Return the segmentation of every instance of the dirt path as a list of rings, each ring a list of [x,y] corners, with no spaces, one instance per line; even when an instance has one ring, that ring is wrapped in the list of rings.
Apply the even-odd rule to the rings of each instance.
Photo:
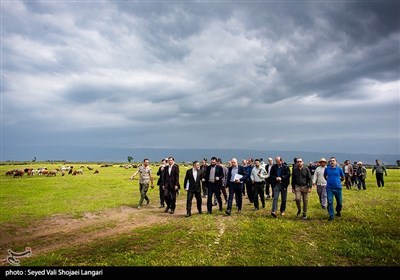
[[[5,265],[9,265],[6,259],[8,255],[7,250],[10,249],[17,252],[16,248],[32,247],[32,256],[35,256],[73,245],[88,243],[98,239],[130,232],[135,228],[151,226],[166,223],[172,219],[181,219],[186,213],[184,200],[178,201],[176,209],[173,215],[164,212],[165,208],[161,209],[156,205],[148,205],[139,210],[130,206],[123,206],[96,213],[87,212],[80,218],[75,218],[65,215],[55,215],[35,222],[26,227],[16,227],[11,224],[2,226],[0,230],[0,257],[1,261],[0,266]],[[203,200],[203,209],[207,208]]]

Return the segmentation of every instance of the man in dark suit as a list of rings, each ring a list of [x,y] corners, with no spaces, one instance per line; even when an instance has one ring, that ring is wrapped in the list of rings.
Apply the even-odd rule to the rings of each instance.
[[[159,177],[157,184],[159,187],[160,206],[159,208],[161,208],[165,207],[164,191],[162,187],[163,187],[163,181],[162,183],[163,178],[164,168],[165,168],[167,159],[162,159],[161,162],[161,164],[158,170],[157,174]]]
[[[280,214],[285,217],[286,204],[287,196],[287,190],[290,180],[291,173],[289,168],[283,161],[281,157],[277,156],[275,159],[275,164],[271,167],[270,178],[271,182],[273,191],[273,199],[271,215],[275,218],[277,218],[277,210],[279,195],[281,194]]]
[[[179,189],[180,189],[179,176],[179,166],[174,162],[174,158],[172,157],[168,157],[168,163],[164,169],[163,178],[162,183],[163,181],[163,186],[165,202],[166,202],[167,206],[164,212],[167,213],[170,209],[170,214],[174,214],[174,213],[176,206],[176,195]]]
[[[266,199],[268,199],[272,197],[273,199],[273,191],[272,184],[270,178],[271,169],[273,165],[273,160],[272,158],[268,158],[268,163],[265,168],[267,172],[267,178],[265,179],[266,183],[265,191],[266,193]],[[270,191],[270,186],[271,188],[271,194]]]
[[[198,213],[201,214],[202,212],[202,204],[201,189],[202,191],[201,183],[202,173],[201,175],[200,165],[198,161],[194,161],[193,163],[193,167],[191,169],[187,170],[184,180],[184,185],[185,189],[187,192],[187,201],[186,205],[187,213],[185,217],[189,217],[191,216],[191,212],[193,196],[195,196],[197,204]]]
[[[227,215],[231,215],[232,203],[235,194],[238,213],[240,213],[242,208],[243,187],[243,183],[246,178],[246,173],[245,169],[242,165],[238,165],[236,158],[231,158],[231,165],[228,169],[227,184],[229,188],[229,193],[228,204],[226,212]]]
[[[222,185],[222,179],[224,176],[223,172],[223,168],[221,166],[217,165],[217,158],[212,156],[211,161],[211,165],[207,166],[205,180],[208,191],[207,204],[207,213],[210,214],[212,213],[212,198],[214,193],[216,195],[217,201],[219,205],[219,210],[222,211],[221,189]]]

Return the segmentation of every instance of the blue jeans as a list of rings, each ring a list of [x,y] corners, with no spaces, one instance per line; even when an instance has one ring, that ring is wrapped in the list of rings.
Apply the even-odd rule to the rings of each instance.
[[[276,212],[278,207],[278,202],[279,196],[281,193],[281,198],[280,211],[281,213],[285,212],[286,208],[287,192],[287,186],[284,186],[280,184],[277,184],[273,186],[273,196],[272,211],[270,212]]]
[[[336,203],[336,212],[339,213],[341,212],[342,208],[342,189],[335,189],[327,188],[327,197],[328,207],[327,205],[328,212],[330,217],[334,217],[333,202],[333,197],[335,197]]]

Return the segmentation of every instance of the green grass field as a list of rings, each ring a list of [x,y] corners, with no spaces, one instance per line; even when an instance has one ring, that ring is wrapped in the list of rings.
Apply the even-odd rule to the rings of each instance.
[[[304,221],[296,216],[296,207],[293,194],[289,191],[286,216],[275,219],[270,216],[272,200],[267,200],[266,209],[253,212],[253,206],[244,198],[244,207],[241,214],[234,213],[229,217],[215,207],[212,215],[198,215],[193,200],[193,216],[185,219],[186,192],[182,189],[178,199],[177,212],[172,216],[159,209],[158,187],[148,193],[151,200],[150,206],[137,210],[140,194],[137,180],[130,181],[129,177],[136,169],[123,169],[118,165],[102,168],[98,165],[88,164],[101,172],[95,175],[84,165],[84,174],[75,176],[69,175],[52,177],[40,176],[17,178],[4,175],[7,170],[27,166],[0,165],[1,183],[0,200],[1,214],[0,218],[1,258],[6,258],[8,248],[19,252],[29,245],[33,252],[31,257],[21,259],[22,265],[33,266],[239,266],[400,266],[400,206],[400,169],[389,169],[384,188],[377,188],[374,177],[368,169],[367,191],[343,189],[343,206],[342,216],[329,223],[326,210],[321,209],[315,189],[310,193],[308,220]],[[46,163],[37,163],[28,165],[34,167],[43,166],[52,169],[60,166]],[[35,228],[45,229],[49,233],[33,234]],[[85,226],[67,232],[75,225],[80,223]],[[101,217],[106,217],[111,211],[115,215],[103,221]],[[181,167],[182,184],[186,169]],[[203,198],[203,212],[207,208]],[[90,220],[97,224],[86,224]],[[48,222],[49,228],[44,227]]]

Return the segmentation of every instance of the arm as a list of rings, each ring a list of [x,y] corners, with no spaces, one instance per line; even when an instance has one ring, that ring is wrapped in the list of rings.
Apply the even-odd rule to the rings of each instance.
[[[317,169],[319,168],[317,168],[314,173],[312,177],[312,184],[315,185],[316,185],[317,177]]]
[[[275,184],[276,180],[277,175],[276,177],[275,167],[272,167],[269,174],[270,181],[274,184]]]
[[[253,170],[254,172],[254,167],[251,172],[250,177],[251,181],[254,182],[255,178],[254,174]]]
[[[295,170],[296,169],[293,169],[291,181],[292,190],[294,191],[296,183]]]
[[[180,167],[176,166],[175,179],[176,184],[175,186],[175,190],[181,189],[180,188],[179,177],[179,168]]]
[[[184,186],[186,189],[187,182],[189,177],[189,173],[190,169],[188,170],[187,171],[185,175],[184,182]]]
[[[258,175],[260,178],[264,179],[268,178],[268,175],[265,169],[263,168],[261,168],[261,170]]]
[[[309,191],[311,191],[312,185],[312,179],[311,172],[308,168],[307,170],[307,183]]]
[[[287,187],[289,185],[289,181],[291,176],[291,172],[289,167],[285,165],[282,165],[284,169],[283,168],[281,179],[282,177],[282,182],[286,182],[284,183]],[[287,181],[287,185],[286,183]]]
[[[138,170],[132,174],[130,178],[130,180],[134,180],[133,179],[139,172],[139,170]]]
[[[340,170],[340,179],[342,182],[345,178],[344,172],[343,171],[341,167]]]
[[[151,188],[154,188],[154,183],[152,174],[152,170],[150,169],[149,175],[151,183]]]

